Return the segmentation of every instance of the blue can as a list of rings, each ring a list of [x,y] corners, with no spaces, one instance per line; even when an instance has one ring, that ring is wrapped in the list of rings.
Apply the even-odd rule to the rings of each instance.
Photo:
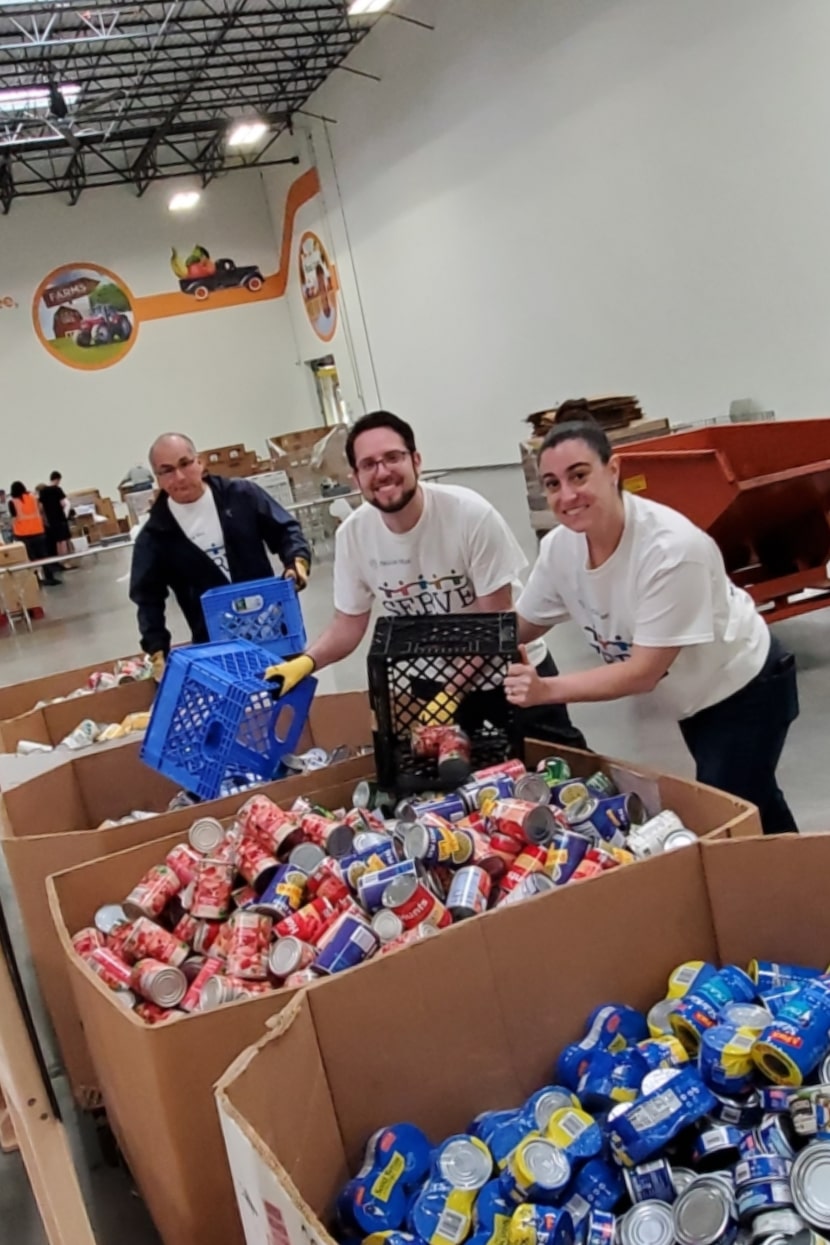
[[[468,812],[473,812],[479,810],[482,799],[491,798],[498,800],[514,798],[515,782],[511,775],[503,774],[484,779],[474,780],[460,787],[456,793],[463,802]]]
[[[791,1101],[796,1091],[794,1087],[784,1086],[764,1086],[759,1091],[760,1103],[764,1114],[780,1114],[789,1112]]]
[[[667,1035],[656,1038],[650,1038],[637,1044],[636,1051],[645,1064],[647,1071],[653,1071],[663,1068],[678,1068],[690,1061],[688,1053],[678,1039],[672,1036]]]
[[[592,1210],[589,1215],[586,1245],[614,1245],[616,1237],[616,1216],[610,1212],[598,1210]]]
[[[489,1147],[489,1138],[497,1127],[506,1122],[515,1118],[518,1113],[516,1109],[496,1110],[482,1112],[474,1118],[468,1130],[469,1134],[478,1137]]]
[[[499,1170],[503,1168],[509,1156],[535,1126],[527,1124],[521,1110],[507,1112],[494,1112],[490,1114],[496,1118],[479,1125],[479,1116],[474,1123],[474,1135],[478,1136],[488,1147]]]
[[[658,1158],[624,1170],[624,1181],[629,1196],[632,1203],[655,1201],[671,1204],[675,1201],[677,1194],[670,1164],[665,1158]]]
[[[625,831],[630,823],[628,816],[618,810],[618,806],[624,806],[626,801],[634,797],[620,796],[602,800],[590,794],[587,798],[574,801],[566,806],[563,811],[571,829],[587,838],[618,847],[624,846],[626,841]]]
[[[514,1212],[508,1232],[508,1240],[520,1242],[524,1245],[573,1245],[574,1237],[574,1225],[568,1212],[564,1209],[556,1209],[546,1206],[531,1204],[525,1204],[518,1207]]]
[[[709,1113],[716,1104],[715,1096],[699,1079],[694,1068],[684,1067],[670,1074],[662,1085],[627,1107],[609,1123],[609,1139],[614,1157],[625,1166],[637,1165],[657,1154],[684,1129]]]
[[[553,835],[548,850],[546,871],[557,886],[563,885],[569,881],[584,857],[590,845],[589,840],[583,836],[569,830],[556,830]]]
[[[784,986],[760,993],[759,996],[764,1006],[776,1017],[782,1008],[798,992],[798,983],[791,982]]]
[[[779,1084],[798,1086],[813,1072],[827,1051],[830,1028],[830,979],[823,977],[802,981],[796,993],[783,1005],[772,1023],[762,1033],[756,1042],[753,1054],[756,1063],[769,1080]]]
[[[308,877],[307,871],[295,865],[286,863],[281,865],[255,903],[250,905],[254,909],[267,906],[268,911],[275,921],[287,918],[300,905],[295,900],[299,889],[300,899]]]
[[[417,863],[412,860],[397,861],[383,869],[366,872],[358,879],[357,889],[359,902],[370,913],[374,913],[380,910],[385,889],[394,878],[401,877],[409,877],[418,878],[420,875]]]
[[[785,988],[789,984],[817,978],[822,975],[822,970],[797,965],[760,960],[752,960],[748,967],[749,974],[756,984],[759,993]]]
[[[338,1200],[338,1216],[346,1231],[358,1230],[361,1235],[399,1229],[404,1223],[411,1194],[424,1178],[429,1170],[431,1149],[429,1141],[420,1129],[410,1123],[400,1123],[378,1130],[367,1142],[363,1164],[358,1175],[345,1186]]]
[[[751,1002],[755,997],[756,991],[754,983],[746,973],[734,966],[726,966],[701,984],[697,985],[679,1000],[669,1019],[672,1030],[689,1051],[697,1053],[703,1033],[718,1023],[724,1007],[731,1002]]]
[[[398,814],[401,819],[408,822],[415,822],[425,813],[435,814],[451,822],[462,820],[467,814],[467,809],[463,800],[459,794],[449,794],[438,798],[417,803],[408,803],[399,807]]]
[[[729,1167],[738,1159],[743,1134],[736,1127],[728,1125],[717,1125],[701,1132],[694,1141],[691,1154],[693,1162],[700,1170],[708,1172],[720,1168]]]
[[[591,1057],[577,1087],[577,1093],[585,1109],[594,1112],[607,1110],[617,1102],[634,1101],[646,1074],[649,1069],[637,1048],[631,1047],[614,1054],[604,1051],[597,1051]]]
[[[468,1237],[472,1224],[472,1213],[477,1194],[491,1179],[493,1171],[492,1157],[487,1147],[480,1139],[459,1133],[449,1138],[434,1150],[427,1180],[410,1206],[407,1219],[409,1229],[424,1242],[442,1241],[446,1239],[461,1241]],[[451,1222],[453,1235],[448,1235]]]
[[[545,1136],[567,1155],[572,1162],[596,1157],[603,1152],[604,1140],[600,1126],[590,1114],[578,1108],[569,1107],[552,1113],[545,1130]]]
[[[572,1193],[563,1203],[563,1208],[570,1216],[574,1227],[575,1239],[582,1245],[586,1245],[587,1239],[587,1230],[591,1208],[589,1203],[577,1193]]]
[[[764,1117],[760,1125],[754,1130],[754,1134],[759,1144],[759,1152],[777,1154],[788,1159],[794,1159],[795,1153],[791,1124],[788,1116],[772,1114]]]
[[[532,1093],[520,1110],[528,1131],[537,1130],[543,1133],[554,1112],[570,1106],[579,1107],[580,1103],[577,1096],[562,1086],[550,1085]]]
[[[598,1157],[587,1161],[579,1169],[573,1182],[572,1191],[586,1202],[590,1208],[602,1211],[611,1211],[617,1206],[625,1193],[625,1186],[622,1172],[619,1166],[602,1158]]]
[[[792,1167],[792,1161],[776,1154],[753,1154],[741,1159],[736,1166],[734,1171],[736,1188],[740,1190],[742,1186],[758,1181],[771,1180],[789,1180]]]
[[[701,1077],[705,1083],[717,1093],[729,1095],[741,1094],[751,1088],[755,1070],[752,1058],[752,1052],[755,1042],[755,1035],[746,1030],[741,1030],[732,1025],[716,1024],[702,1033],[698,1058],[698,1065]]]
[[[598,1007],[589,1017],[587,1034],[579,1041],[564,1048],[557,1062],[555,1078],[568,1088],[575,1090],[587,1067],[588,1059],[594,1051],[615,1052],[646,1038],[648,1034],[646,1019],[641,1013],[627,1006],[609,1004]]]
[[[713,1122],[734,1126],[743,1132],[760,1124],[764,1114],[760,1094],[756,1089],[740,1097],[730,1097],[715,1093],[717,1105],[709,1115]]]
[[[394,841],[390,838],[385,840],[383,844],[372,846],[361,852],[356,852],[342,858],[339,862],[340,869],[344,879],[352,890],[356,890],[361,876],[365,874],[368,868],[376,867],[379,862],[385,867],[393,865],[398,859],[397,853]]]
[[[345,912],[325,931],[318,944],[319,950],[314,963],[315,972],[322,975],[330,975],[361,964],[377,950],[379,939],[368,922],[358,915]]]
[[[749,1222],[758,1215],[771,1210],[792,1208],[794,1204],[789,1182],[785,1180],[756,1181],[739,1189],[737,1196],[737,1204],[738,1216],[742,1222]]]
[[[499,1178],[502,1195],[515,1204],[523,1202],[545,1205],[550,1205],[559,1201],[571,1178],[571,1164],[567,1155],[553,1143],[533,1133],[524,1138],[511,1153]]]
[[[473,1218],[474,1234],[479,1235],[486,1232],[488,1238],[501,1232],[506,1232],[507,1223],[516,1208],[503,1197],[498,1179],[492,1179],[484,1185],[477,1196],[473,1210]]]

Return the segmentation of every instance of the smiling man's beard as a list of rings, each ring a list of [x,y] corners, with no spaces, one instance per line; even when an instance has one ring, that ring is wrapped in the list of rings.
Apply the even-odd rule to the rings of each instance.
[[[370,504],[382,512],[391,514],[400,512],[403,509],[411,502],[416,495],[418,487],[417,481],[412,488],[404,492],[398,501],[391,503],[384,503],[375,498],[370,499]]]

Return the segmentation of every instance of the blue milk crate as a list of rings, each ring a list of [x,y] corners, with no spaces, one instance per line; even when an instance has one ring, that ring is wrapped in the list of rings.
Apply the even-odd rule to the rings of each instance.
[[[285,696],[275,700],[272,687],[263,680],[264,670],[273,663],[273,655],[258,646],[239,641],[221,644],[196,645],[172,650],[155,700],[141,752],[142,760],[203,800],[218,797],[223,784],[243,774],[265,782],[276,776],[282,755],[296,750],[317,685],[313,678],[306,678]]]
[[[306,632],[294,581],[272,578],[237,583],[209,590],[202,595],[201,601],[209,638],[213,642],[244,641],[258,645],[277,657],[285,657],[302,652],[306,645]]]

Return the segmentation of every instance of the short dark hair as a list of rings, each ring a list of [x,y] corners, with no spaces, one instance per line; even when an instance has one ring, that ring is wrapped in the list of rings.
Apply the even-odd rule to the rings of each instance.
[[[53,471],[49,476],[50,481],[58,481],[62,479],[62,473],[58,471]]]
[[[345,452],[350,466],[353,471],[356,467],[356,460],[354,448],[356,440],[362,433],[379,428],[387,428],[398,434],[404,442],[408,451],[413,454],[417,452],[413,429],[407,422],[392,412],[379,410],[367,414],[360,418],[350,430],[346,442]]]
[[[27,490],[24,484],[19,480],[12,483],[10,491],[12,498],[19,499],[26,495]]]
[[[605,465],[610,461],[613,452],[611,444],[601,425],[591,418],[582,418],[574,420],[567,420],[552,427],[545,436],[539,451],[538,458],[546,451],[568,441],[579,439],[584,441],[594,451]]]

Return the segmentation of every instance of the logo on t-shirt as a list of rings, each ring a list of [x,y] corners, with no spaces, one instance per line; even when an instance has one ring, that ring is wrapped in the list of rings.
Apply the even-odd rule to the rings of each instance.
[[[611,664],[627,660],[631,654],[632,644],[624,640],[618,635],[611,639],[604,637],[592,625],[585,625],[584,629],[588,638],[590,646],[597,652],[606,664]]]
[[[226,548],[224,544],[211,544],[204,550],[213,561],[220,571],[230,580],[229,564],[226,552]]]
[[[394,586],[387,582],[381,583],[379,589],[381,605],[386,613],[393,616],[406,616],[457,613],[467,608],[477,599],[473,584],[466,574],[460,574],[452,570],[447,574],[430,577],[424,575],[408,583],[400,581]]]

